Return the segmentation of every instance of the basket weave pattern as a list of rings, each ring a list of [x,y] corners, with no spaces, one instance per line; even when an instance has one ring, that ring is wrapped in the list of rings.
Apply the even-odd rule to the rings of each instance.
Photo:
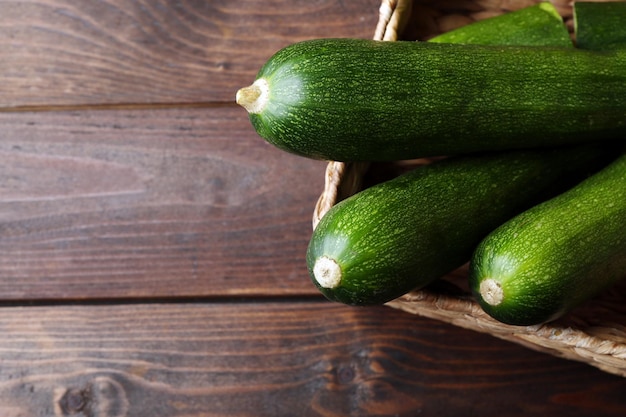
[[[547,324],[535,326],[512,326],[503,324],[489,317],[473,299],[467,288],[467,265],[426,289],[412,292],[386,304],[391,307],[485,333],[540,351],[589,364],[607,372],[626,377],[626,279],[598,297],[588,302],[561,319]],[[426,40],[431,37],[475,21],[533,5],[538,1],[522,0],[382,0],[379,20],[373,39],[391,41],[399,39],[414,40]],[[316,205],[313,216],[313,228],[333,205],[345,198],[356,193],[368,184],[367,176],[378,164],[358,163],[345,163],[330,161],[326,167],[325,188]],[[572,6],[570,1],[552,0],[553,4],[571,29]],[[421,160],[397,163],[398,172],[430,161]]]

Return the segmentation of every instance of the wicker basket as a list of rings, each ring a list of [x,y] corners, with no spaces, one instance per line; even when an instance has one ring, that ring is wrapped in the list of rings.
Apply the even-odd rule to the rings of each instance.
[[[557,356],[587,363],[609,373],[626,377],[626,279],[598,297],[586,303],[558,321],[543,325],[526,327],[505,325],[490,318],[473,299],[467,287],[467,265],[425,289],[413,292],[387,303],[391,307],[485,333]],[[375,32],[375,39],[393,41],[399,38],[407,40],[422,40],[471,22],[532,5],[537,2],[530,0],[383,0],[380,9],[380,20]],[[313,217],[313,228],[333,205],[363,188],[429,161],[420,160],[385,164],[346,163],[330,162],[326,168],[325,188],[316,206]],[[572,8],[570,1],[553,0],[553,3],[571,29]]]

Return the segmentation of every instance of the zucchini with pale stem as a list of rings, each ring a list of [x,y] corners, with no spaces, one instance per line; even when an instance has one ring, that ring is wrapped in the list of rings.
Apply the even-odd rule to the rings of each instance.
[[[454,159],[417,170],[401,178],[364,191],[336,206],[326,215],[314,233],[307,252],[308,269],[313,281],[328,298],[350,304],[369,304],[382,303],[428,283],[468,260],[480,236],[494,228],[509,215],[535,199],[548,182],[553,181],[553,190],[566,186],[559,177],[569,177],[563,169],[575,169],[572,163],[581,169],[588,163],[578,158],[589,157],[585,149],[566,149],[567,156],[559,151],[518,154],[491,155],[487,157]],[[491,19],[476,29],[470,25],[454,32],[454,41],[492,43],[502,36],[519,45],[525,45],[552,40],[555,45],[565,45],[564,38],[568,36],[561,20],[547,4]],[[610,159],[610,152],[592,148],[597,158],[589,167],[602,165],[604,159]],[[537,37],[529,27],[537,28],[538,20],[547,24],[546,38]],[[523,20],[511,16],[523,13]]]
[[[382,304],[414,289],[420,288],[467,262],[478,243],[492,230],[521,211],[568,188],[597,169],[606,165],[615,154],[615,147],[604,145],[569,147],[549,150],[515,151],[448,158],[416,169],[399,177],[364,190],[332,207],[321,220],[312,235],[307,252],[307,264],[312,281],[328,299],[352,305]]]
[[[552,146],[626,137],[626,51],[593,52],[564,47],[508,45],[504,46],[414,42],[385,42],[357,39],[317,39],[293,44],[276,53],[263,67],[253,85],[238,91],[237,102],[248,110],[252,124],[260,136],[283,150],[311,158],[341,161],[383,161],[497,150]]]
[[[470,287],[484,310],[494,318],[505,323],[517,325],[533,325],[555,320],[608,287],[620,279],[626,277],[626,153],[610,165],[571,189],[556,197],[526,211],[500,226],[482,241],[474,253],[470,266]]]
[[[626,275],[626,153],[611,165],[572,189],[523,213],[501,226],[487,237],[477,248],[470,263],[470,287],[484,310],[497,320],[514,325],[534,325],[555,320],[601,292]],[[573,8],[577,47],[595,50],[626,50],[626,2],[598,3],[576,2]]]

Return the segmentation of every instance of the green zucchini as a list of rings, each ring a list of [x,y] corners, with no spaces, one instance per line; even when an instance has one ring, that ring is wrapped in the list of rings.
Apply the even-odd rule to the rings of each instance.
[[[576,44],[576,48],[599,51],[603,50],[622,49],[626,48],[626,2],[622,1],[618,2],[576,2],[573,7]]]
[[[626,51],[594,52],[561,47],[509,45],[505,46],[441,44],[426,42],[384,42],[355,39],[317,39],[293,44],[277,52],[262,68],[253,84],[237,92],[237,102],[248,110],[251,122],[260,136],[281,149],[310,158],[343,161],[383,161],[494,150],[552,146],[626,136]]]
[[[517,325],[533,325],[555,320],[626,275],[626,153],[607,167],[566,192],[524,212],[499,227],[480,243],[470,262],[470,286],[484,310],[494,318],[505,323]]]
[[[572,40],[562,18],[554,6],[548,2],[542,2],[525,8],[482,20],[473,23],[439,35],[428,42],[441,43],[496,45],[524,45],[573,47]]]
[[[621,232],[625,227],[624,208],[615,207],[623,202],[624,176],[623,160],[618,160],[609,168],[575,189],[526,213],[504,225],[483,241],[474,254],[470,266],[470,287],[485,311],[497,319],[506,323],[521,325],[538,324],[558,318],[601,291],[626,274],[626,251],[622,241]],[[625,49],[626,45],[626,2],[594,3],[577,1],[574,5],[574,22],[577,47],[596,51]],[[616,188],[602,191],[602,182]],[[601,200],[593,196],[597,192],[601,192]],[[587,210],[595,205],[598,209],[593,212]],[[573,212],[566,208],[568,204],[574,207]],[[579,210],[584,210],[583,217]]]
[[[328,299],[352,305],[382,304],[415,289],[425,286],[468,261],[477,244],[492,230],[524,209],[569,187],[594,170],[606,165],[615,151],[613,147],[596,145],[543,150],[514,151],[452,157],[416,169],[399,177],[364,190],[336,205],[327,212],[314,231],[307,250],[307,265],[312,281]]]

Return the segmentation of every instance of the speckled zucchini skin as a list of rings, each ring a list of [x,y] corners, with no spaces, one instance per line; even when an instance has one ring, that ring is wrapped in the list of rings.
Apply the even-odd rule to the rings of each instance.
[[[493,317],[508,324],[529,325],[544,323],[560,317],[584,301],[596,295],[617,280],[626,277],[626,153],[607,167],[568,191],[525,212],[505,223],[481,242],[473,256],[470,265],[470,286],[484,310]],[[495,280],[501,288],[503,296],[501,303],[495,306],[487,303],[480,293],[480,284],[488,278]]]
[[[578,1],[573,4],[574,23],[576,38],[576,45],[578,48],[598,51],[622,49],[626,48],[626,2],[621,1],[600,2]]]
[[[479,151],[547,146],[626,136],[626,51],[614,51],[602,53],[563,47],[435,44],[428,42],[384,42],[355,39],[319,39],[293,44],[279,51],[263,66],[258,75],[269,83],[269,102],[261,112],[250,114],[250,120],[260,136],[281,149],[311,158],[342,161],[371,161],[398,160],[437,155],[449,155]]]
[[[565,189],[608,162],[615,153],[615,147],[578,147],[552,150],[514,151],[493,154],[455,157],[418,168],[404,175],[364,190],[334,206],[321,220],[311,238],[307,253],[307,264],[312,280],[326,297],[332,300],[352,305],[382,304],[402,295],[411,290],[422,287],[467,262],[476,246],[489,232],[524,209]],[[342,277],[339,285],[333,288],[323,288],[314,275],[314,265],[321,257],[333,259],[341,268]]]

